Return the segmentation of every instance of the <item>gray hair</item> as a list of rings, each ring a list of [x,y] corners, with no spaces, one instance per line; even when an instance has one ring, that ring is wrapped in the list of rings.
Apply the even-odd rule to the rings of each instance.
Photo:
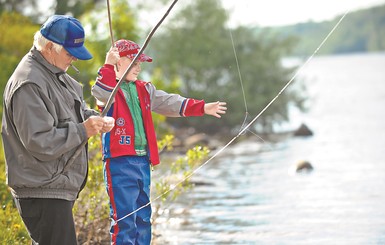
[[[33,44],[36,48],[37,50],[41,52],[50,41],[53,45],[54,50],[58,53],[62,50],[63,46],[59,44],[53,42],[45,38],[40,32],[41,31],[37,31],[34,36],[34,40]]]

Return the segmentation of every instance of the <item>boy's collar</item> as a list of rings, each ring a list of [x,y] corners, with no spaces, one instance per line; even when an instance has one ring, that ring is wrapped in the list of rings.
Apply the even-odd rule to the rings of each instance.
[[[124,82],[128,83],[132,82],[135,83],[135,81],[130,81],[124,80]],[[120,78],[116,78],[116,82],[119,82],[120,80]]]

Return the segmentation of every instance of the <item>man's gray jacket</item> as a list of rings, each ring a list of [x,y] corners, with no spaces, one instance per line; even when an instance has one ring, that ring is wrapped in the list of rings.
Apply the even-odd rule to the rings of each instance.
[[[2,136],[6,162],[7,182],[11,189],[13,195],[18,198],[55,198],[69,200],[75,200],[81,189],[85,186],[88,170],[87,148],[85,147],[70,167],[64,169],[69,159],[80,145],[87,140],[86,130],[82,122],[92,115],[97,115],[96,111],[88,109],[83,99],[83,93],[82,86],[62,70],[48,63],[36,48],[32,48],[30,52],[22,59],[5,87],[3,101]]]

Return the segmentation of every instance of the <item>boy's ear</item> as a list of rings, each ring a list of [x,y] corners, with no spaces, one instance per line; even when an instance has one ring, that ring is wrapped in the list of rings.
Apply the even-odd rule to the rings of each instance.
[[[116,64],[119,69],[121,66],[121,59],[119,59]]]

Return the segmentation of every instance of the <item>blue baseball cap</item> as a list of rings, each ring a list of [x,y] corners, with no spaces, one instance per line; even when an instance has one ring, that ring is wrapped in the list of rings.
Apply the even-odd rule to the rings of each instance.
[[[41,27],[40,32],[43,36],[49,40],[58,44],[62,45],[66,51],[76,58],[80,60],[88,60],[92,58],[92,56],[87,49],[83,46],[85,38],[84,30],[81,24],[77,19],[70,16],[62,15],[52,15]]]

